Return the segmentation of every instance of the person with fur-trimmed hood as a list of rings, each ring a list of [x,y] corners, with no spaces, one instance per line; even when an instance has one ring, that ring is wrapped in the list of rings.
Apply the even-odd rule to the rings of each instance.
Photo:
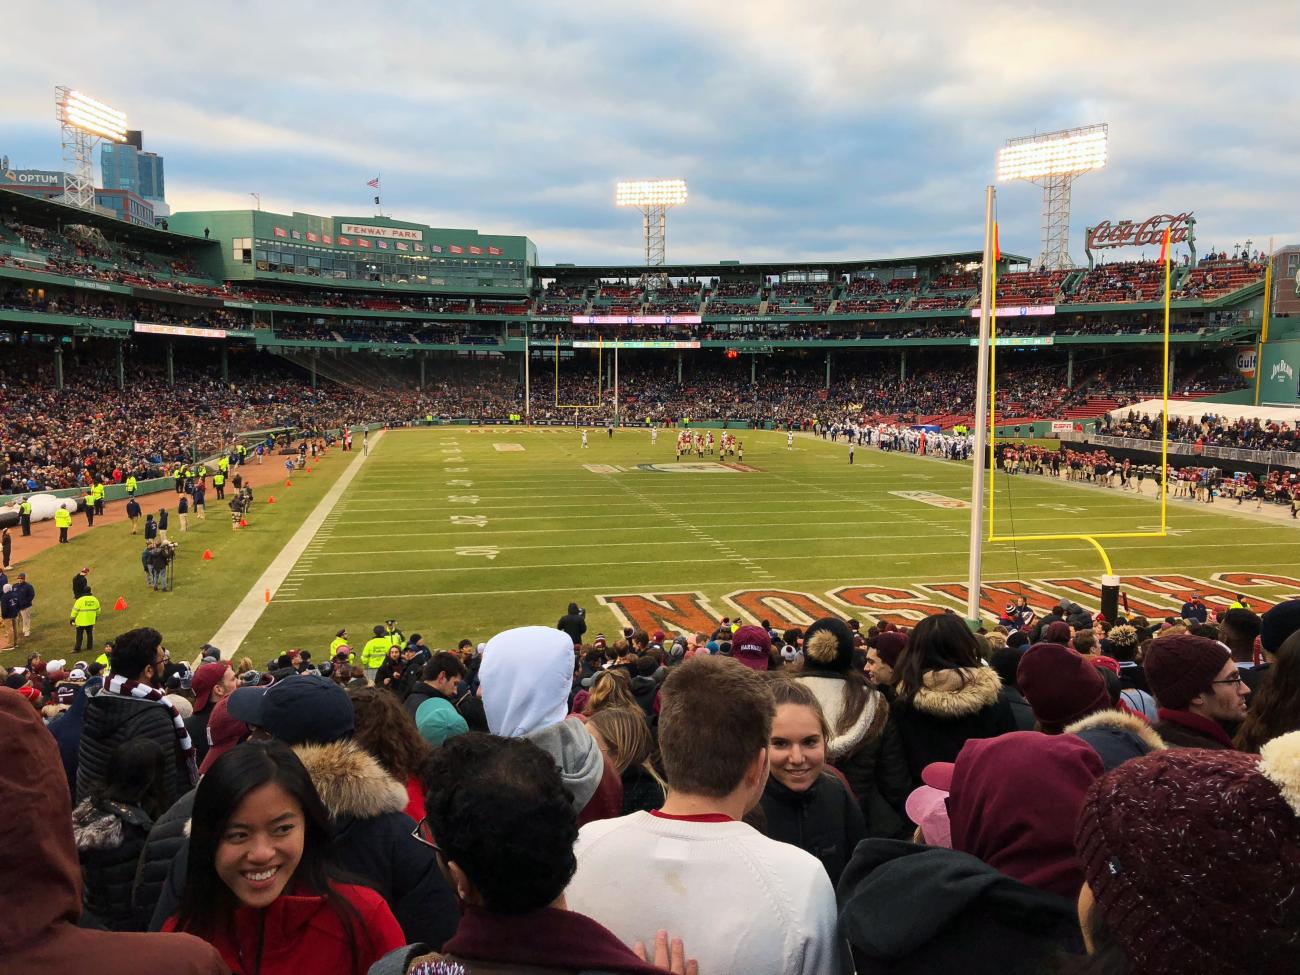
[[[968,739],[993,737],[1016,729],[1014,714],[1002,691],[1002,682],[996,671],[981,664],[978,643],[964,620],[954,614],[942,613],[922,619],[913,630],[895,673],[898,693],[891,714],[897,724],[914,788],[922,784],[921,772],[931,762],[952,762]]]
[[[338,867],[376,891],[387,901],[408,940],[439,946],[456,930],[460,910],[449,886],[438,868],[434,851],[414,837],[417,824],[403,812],[409,798],[404,784],[386,773],[377,760],[352,738],[356,719],[347,692],[328,678],[298,674],[264,688],[238,688],[227,700],[229,716],[291,745],[310,776],[334,827]],[[153,916],[155,926],[175,914],[184,883],[186,850],[179,853]]]
[[[903,808],[912,785],[898,732],[889,716],[889,703],[881,692],[868,682],[863,671],[853,666],[854,642],[851,630],[839,619],[829,617],[814,622],[803,635],[804,668],[794,679],[806,686],[816,696],[831,730],[826,742],[826,761],[844,774],[862,810],[869,836],[905,838],[912,832]]]

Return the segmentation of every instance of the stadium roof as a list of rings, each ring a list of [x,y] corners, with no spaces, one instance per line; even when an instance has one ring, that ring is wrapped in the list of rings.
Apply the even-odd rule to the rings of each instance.
[[[205,241],[202,237],[134,224],[96,210],[83,210],[55,199],[47,199],[0,188],[0,211],[34,222],[44,222],[58,224],[78,224],[93,227],[115,242],[125,242],[156,249],[161,247],[172,248],[180,244],[210,244],[215,247],[221,246],[218,240]]]
[[[539,265],[533,269],[534,276],[544,277],[577,276],[604,277],[635,277],[646,273],[665,274],[672,277],[698,277],[732,275],[771,275],[791,271],[821,270],[847,272],[871,268],[894,268],[947,263],[969,264],[982,262],[982,251],[969,251],[945,254],[838,261],[812,259],[801,261],[773,262],[725,262],[709,264],[669,264],[650,267],[640,264],[575,265],[571,264]],[[1028,257],[1003,252],[1002,261],[1008,264],[1028,264]]]

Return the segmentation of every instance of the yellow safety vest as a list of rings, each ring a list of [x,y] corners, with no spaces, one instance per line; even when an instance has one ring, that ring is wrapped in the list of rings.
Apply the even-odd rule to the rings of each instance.
[[[100,607],[99,601],[95,596],[88,594],[78,598],[74,603],[70,617],[76,626],[91,626],[95,624]]]

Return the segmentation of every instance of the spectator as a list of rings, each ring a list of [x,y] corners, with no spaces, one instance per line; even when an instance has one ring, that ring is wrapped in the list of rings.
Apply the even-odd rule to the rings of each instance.
[[[890,706],[882,693],[870,684],[860,666],[855,666],[854,640],[850,628],[839,619],[828,617],[814,622],[803,634],[804,667],[795,679],[813,693],[830,731],[824,742],[825,760],[843,774],[860,809],[867,835],[904,838],[912,832],[903,810],[910,788],[910,776],[897,728],[890,718]]]
[[[588,628],[585,619],[585,611],[579,608],[577,602],[570,602],[566,615],[561,617],[556,627],[570,636],[573,647],[581,645],[583,636]]]
[[[566,788],[551,756],[526,739],[471,734],[458,737],[436,752],[426,772],[428,819],[420,824],[424,841],[436,847],[446,872],[465,907],[458,929],[439,954],[429,954],[427,945],[412,945],[389,956],[373,975],[435,975],[484,971],[621,972],[649,975],[662,970],[645,963],[643,944],[634,953],[596,921],[567,907],[565,889],[575,871],[576,818]],[[685,972],[682,944],[672,945],[679,960],[673,971]]]
[[[137,866],[154,818],[164,810],[146,806],[156,800],[158,780],[169,773],[166,754],[154,740],[144,738],[121,742],[111,753],[104,781],[93,795],[82,801],[72,812],[73,833],[82,870],[84,921],[114,931],[144,931],[149,914],[141,913],[132,896]]]
[[[59,761],[58,749],[28,702],[14,690],[0,687],[0,740],[5,742],[7,760],[0,764],[0,791],[5,795],[5,814],[0,819],[0,855],[11,877],[22,877],[22,885],[10,885],[5,895],[5,909],[0,912],[0,941],[5,971],[54,973],[92,970],[98,975],[138,975],[142,972],[166,972],[178,975],[225,975],[229,970],[215,950],[190,936],[111,933],[80,926],[82,881],[73,833],[69,794],[57,777],[32,771],[53,769]]]
[[[1001,693],[1001,682],[995,670],[980,664],[977,641],[963,620],[952,614],[937,614],[922,619],[913,630],[898,669],[898,692],[891,715],[897,722],[914,787],[921,785],[921,770],[935,761],[953,761],[967,739],[993,737],[1015,729],[1015,720],[1006,698]]]
[[[541,627],[521,627],[499,633],[486,643],[479,674],[486,717],[492,733],[507,737],[526,737],[553,757],[572,796],[580,824],[619,815],[622,805],[621,784],[613,764],[606,760],[580,718],[565,719],[574,658],[572,645],[560,630]],[[630,706],[637,706],[629,694]]]
[[[596,674],[591,679],[590,692],[582,711],[583,717],[588,717],[605,708],[616,707],[640,707],[640,703],[633,693],[631,680],[624,669],[610,669]]]
[[[423,666],[421,680],[414,685],[404,702],[405,709],[414,718],[421,705],[431,698],[441,698],[453,703],[458,697],[461,683],[466,675],[466,669],[457,654],[441,651],[434,654]]]
[[[336,839],[340,868],[374,887],[389,904],[408,940],[440,945],[455,927],[455,905],[430,851],[410,836],[415,823],[401,811],[408,801],[404,786],[385,772],[376,759],[352,739],[356,718],[346,691],[325,677],[293,676],[266,687],[241,688],[229,698],[229,716],[293,747],[310,777],[330,817]],[[186,870],[185,853],[178,857],[154,915],[155,923],[173,914]]]
[[[887,701],[892,704],[895,693],[896,670],[899,660],[907,646],[907,636],[896,630],[889,630],[868,641],[866,674],[871,683],[885,695]]]
[[[75,798],[81,741],[84,728],[85,713],[89,699],[102,688],[103,678],[98,674],[90,675],[84,670],[79,672],[86,675],[83,683],[76,687],[68,710],[50,722],[49,729],[57,743],[67,779],[70,797]]]
[[[112,643],[109,678],[99,692],[87,702],[79,750],[76,791],[78,798],[87,798],[103,785],[112,750],[122,742],[145,737],[156,741],[168,758],[169,773],[157,783],[158,794],[150,799],[156,808],[168,808],[178,797],[191,789],[197,780],[195,749],[179,711],[164,699],[161,687],[166,658],[160,632],[150,628],[138,628],[118,636]]]
[[[837,883],[857,843],[868,835],[867,825],[855,796],[841,777],[826,768],[826,749],[832,733],[814,690],[799,680],[774,680],[771,685],[776,704],[768,752],[770,772],[761,801],[767,837],[797,846],[820,859],[833,885]]]
[[[196,792],[191,830],[189,867],[178,910],[163,930],[192,932],[215,946],[233,971],[325,971],[365,975],[374,961],[403,943],[402,931],[384,899],[371,888],[346,883],[332,858],[332,831],[329,817],[303,763],[285,743],[272,741],[242,744],[215,761]]]
[[[1158,720],[1153,727],[1172,748],[1230,748],[1234,747],[1225,725],[1238,722],[1245,717],[1249,693],[1227,649],[1217,641],[1188,634],[1176,634],[1155,639],[1144,657],[1144,672],[1158,706]]]
[[[641,810],[650,811],[662,805],[666,792],[666,785],[655,763],[655,744],[653,734],[642,710],[624,707],[607,707],[597,711],[587,720],[587,727],[609,761],[613,762],[623,786],[622,814],[626,815]]]
[[[730,659],[697,656],[674,668],[664,685],[658,731],[669,793],[661,810],[588,825],[581,830],[577,849],[578,871],[566,897],[573,908],[597,918],[625,942],[644,940],[661,928],[683,936],[705,972],[800,973],[835,971],[839,966],[833,889],[820,862],[802,850],[764,837],[740,819],[759,802],[767,779],[767,754],[775,703],[764,677]],[[491,666],[493,649],[489,644],[484,667]]]
[[[421,706],[415,718],[415,722],[420,735],[432,748],[441,748],[449,738],[466,733],[470,730],[464,718],[460,715],[449,701],[438,697],[429,697]]]
[[[1017,667],[1016,684],[1032,708],[1038,730],[1049,735],[1060,735],[1066,726],[1095,712],[1110,709],[1111,703],[1106,683],[1099,670],[1077,651],[1051,642],[1034,645],[1022,655]]]
[[[355,719],[355,740],[376,759],[388,774],[404,785],[407,793],[407,803],[402,811],[417,822],[425,816],[423,790],[418,773],[431,754],[431,748],[421,736],[414,721],[394,695],[381,693],[377,687],[349,691]]]
[[[1280,973],[1294,970],[1296,932],[1300,930],[1300,898],[1295,897],[1295,880],[1300,868],[1300,737],[1295,732],[1264,744],[1259,757],[1224,750],[1180,749],[1158,752],[1125,764],[1091,786],[1077,827],[1076,845],[1085,876],[1077,904],[1090,959],[1076,971],[1132,972],[1138,975]]]
[[[190,688],[194,695],[192,716],[185,721],[187,730],[196,750],[196,759],[201,765],[209,748],[207,728],[215,706],[238,687],[238,681],[228,661],[201,664],[195,671],[191,680]]]
[[[1300,630],[1287,638],[1278,650],[1256,695],[1234,739],[1235,746],[1242,751],[1258,753],[1267,742],[1300,729]]]
[[[1261,621],[1258,615],[1243,607],[1229,608],[1218,617],[1219,637],[1229,649],[1232,657],[1252,693],[1257,693],[1263,674],[1255,675],[1256,662],[1254,655],[1256,638],[1260,635]]]
[[[1036,729],[1036,719],[1031,706],[1017,686],[1017,670],[1024,653],[1020,648],[1005,647],[994,652],[989,664],[998,674],[1002,682],[1002,693],[1011,708],[1017,731],[1031,731]]]

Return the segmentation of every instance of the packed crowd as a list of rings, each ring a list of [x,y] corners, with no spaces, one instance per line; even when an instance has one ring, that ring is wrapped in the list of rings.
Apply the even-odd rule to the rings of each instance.
[[[0,731],[11,759],[0,767],[7,797],[0,852],[24,904],[6,922],[5,960],[15,971],[194,972],[443,975],[517,971],[825,973],[958,970],[977,973],[1280,973],[1293,971],[1300,904],[1292,894],[1300,859],[1300,599],[1254,613],[1245,598],[1194,594],[1165,619],[1094,615],[1070,599],[1018,598],[977,632],[952,612],[871,627],[832,617],[780,632],[762,620],[723,619],[711,632],[594,633],[575,602],[553,627],[526,626],[441,651],[389,621],[354,640],[345,629],[315,651],[295,649],[258,668],[205,645],[195,670],[171,658],[158,631],[144,627],[116,636],[93,661],[29,659],[0,677]]]
[[[1253,418],[1230,418],[1207,412],[1198,419],[1183,417],[1169,417],[1169,436],[1171,440],[1205,446],[1228,447],[1267,451],[1300,451],[1300,440],[1295,429],[1288,422]],[[1121,417],[1112,415],[1105,418],[1097,432],[1110,436],[1149,440],[1162,438],[1162,418],[1132,411]]]

